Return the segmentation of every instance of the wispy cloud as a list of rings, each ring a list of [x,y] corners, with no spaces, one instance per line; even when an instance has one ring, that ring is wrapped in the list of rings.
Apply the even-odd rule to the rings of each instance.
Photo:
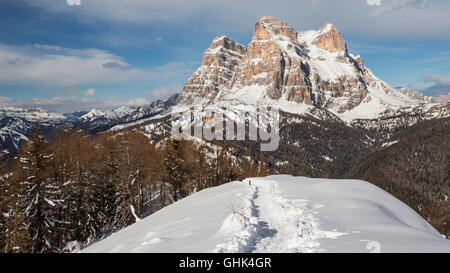
[[[430,0],[392,0],[388,1],[374,0],[367,0],[367,5],[376,7],[374,11],[374,14],[381,14],[385,12],[402,9],[402,8],[409,7],[413,7],[417,8],[422,9],[428,6],[430,2]]]
[[[64,48],[56,46],[42,45],[34,45],[34,47],[13,47],[0,44],[0,84],[28,84],[50,86],[68,86],[86,84],[104,84],[146,81],[157,79],[178,78],[176,79],[185,78],[193,71],[183,63],[175,62],[156,67],[146,68],[134,68],[121,57],[100,49],[78,49]],[[73,91],[67,88],[66,93]]]
[[[436,74],[426,74],[428,75],[424,75],[424,81],[426,82],[430,82],[435,84],[444,85],[449,85],[450,87],[450,77],[447,77]]]
[[[348,46],[350,46],[352,50],[359,54],[364,53],[380,53],[387,54],[385,53],[394,54],[408,54],[416,50],[417,49],[411,46],[406,48],[403,46],[384,45],[372,43],[358,41],[354,41]]]
[[[95,96],[96,94],[96,89],[92,88],[86,90],[82,93],[86,96]]]
[[[41,90],[43,93],[50,94],[59,94],[57,95],[64,94],[80,94],[86,96],[95,96],[96,94],[96,89],[92,88],[90,88],[86,90],[80,90],[80,88],[73,86],[75,87],[71,87],[53,90],[51,89],[45,88]]]
[[[64,1],[44,0],[36,1],[14,0],[21,1],[26,5],[30,5],[41,8],[51,13],[61,13],[88,21],[97,20],[136,25],[147,25],[156,23],[160,25],[183,26],[189,25],[195,28],[201,24],[204,30],[216,33],[221,30],[237,32],[250,31],[249,27],[262,15],[270,15],[277,16],[295,27],[319,27],[325,22],[331,22],[341,27],[346,33],[350,31],[354,34],[374,34],[378,36],[414,37],[441,37],[449,27],[448,18],[449,0],[443,0],[338,0],[279,0],[275,6],[272,0],[247,1],[235,0],[222,1],[200,0],[168,0],[111,0],[105,1],[95,0],[85,1],[79,10],[67,6]],[[404,30],[413,28],[414,32]],[[367,16],[372,13],[378,16]]]
[[[66,97],[56,96],[51,98],[38,98],[38,97],[26,100],[18,99],[14,99],[7,97],[0,97],[0,105],[3,105],[19,107],[37,107],[61,113],[73,112],[83,110],[88,111],[94,108],[101,109],[108,109],[123,106],[137,106],[149,104],[150,100],[143,98],[137,98],[125,100],[105,100],[89,97]]]
[[[381,5],[381,0],[366,0],[368,5],[371,6],[377,6]]]
[[[78,91],[80,91],[78,87],[69,87],[67,88],[66,88],[54,90],[49,89],[45,88],[41,90],[43,93],[50,94],[75,94],[80,92]]]
[[[173,84],[168,86],[157,88],[154,89],[149,92],[153,97],[163,98],[167,98],[177,93],[181,92],[183,86],[179,84]]]

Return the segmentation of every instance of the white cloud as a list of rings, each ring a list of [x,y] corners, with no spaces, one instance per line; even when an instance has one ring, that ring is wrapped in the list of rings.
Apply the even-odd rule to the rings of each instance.
[[[425,82],[429,82],[441,85],[449,85],[450,87],[450,77],[447,77],[436,74],[429,74],[424,76],[424,80]]]
[[[0,105],[11,105],[13,101],[12,99],[8,97],[4,97],[0,96]]]
[[[67,4],[67,5],[72,6],[76,5],[80,6],[81,4],[81,0],[66,0]]]
[[[121,57],[99,49],[74,49],[45,45],[36,45],[32,48],[28,47],[13,47],[0,44],[0,84],[27,84],[53,86],[66,86],[86,84],[103,84],[146,81],[155,79],[174,78],[186,78],[192,71],[186,67],[184,63],[169,63],[162,66],[142,69],[138,68],[134,68]]]
[[[381,5],[381,0],[367,0],[367,4],[370,6],[374,6],[377,5],[377,6]]]
[[[450,39],[450,20],[448,20],[448,11],[450,7],[450,0],[350,0],[279,0],[275,6],[273,0],[246,1],[238,0],[219,1],[203,0],[193,0],[189,1],[181,0],[126,0],[92,0],[83,2],[82,8],[75,12],[63,2],[59,4],[52,0],[29,1],[21,0],[26,4],[40,7],[52,13],[62,13],[79,18],[82,21],[102,20],[137,25],[146,25],[157,23],[161,26],[188,26],[192,29],[200,28],[214,34],[247,33],[252,31],[252,27],[257,19],[263,15],[272,15],[286,22],[300,30],[320,27],[326,22],[331,22],[339,27],[344,34],[368,35],[382,37],[414,37],[439,38],[443,36]],[[378,16],[367,16],[374,13]]]
[[[393,11],[402,9],[408,7],[413,7],[421,9],[427,7],[430,2],[430,0],[393,0],[386,2],[382,7],[375,9],[375,14],[381,14],[388,11]],[[369,2],[379,2],[382,0],[367,0],[367,2],[370,6]],[[377,5],[377,6],[381,6],[381,3]],[[370,5],[374,7],[374,4]]]
[[[86,96],[95,96],[96,94],[96,89],[92,88],[86,90],[82,93]]]

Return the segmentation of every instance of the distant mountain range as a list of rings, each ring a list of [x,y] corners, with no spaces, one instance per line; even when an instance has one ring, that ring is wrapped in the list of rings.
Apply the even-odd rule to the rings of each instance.
[[[115,126],[128,125],[138,121],[150,118],[165,111],[167,112],[174,103],[178,95],[175,95],[166,101],[159,100],[147,106],[133,107],[129,107],[123,106],[109,111],[105,111],[94,109],[88,112],[84,111],[62,114],[55,113],[39,108],[24,108],[5,106],[0,106],[0,155],[6,156],[15,154],[15,153],[23,142],[28,140],[28,136],[31,134],[33,127],[38,126],[43,130],[48,132],[61,125],[70,125],[87,131],[93,133],[100,133],[108,130]]]

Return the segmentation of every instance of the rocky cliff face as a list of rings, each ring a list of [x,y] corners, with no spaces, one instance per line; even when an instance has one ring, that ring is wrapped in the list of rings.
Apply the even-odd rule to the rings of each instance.
[[[207,101],[214,99],[219,91],[229,80],[233,75],[233,71],[236,66],[244,56],[246,52],[246,48],[238,43],[235,42],[227,37],[223,36],[224,37],[218,37],[212,42],[210,46],[203,54],[202,64],[187,82],[184,87],[182,92],[178,99],[179,102],[185,104],[192,104],[196,98],[202,98]]]
[[[317,37],[313,42],[313,44],[320,48],[329,52],[333,52],[344,51],[347,53],[347,48],[345,40],[342,37],[340,33],[336,27],[331,24],[327,23],[320,31],[322,34]]]
[[[294,57],[304,55],[303,48],[298,45],[297,35],[297,31],[285,24],[272,17],[264,17],[256,23],[254,34],[246,55],[235,69],[233,77],[221,93],[221,97],[225,97],[231,94],[237,93],[247,87],[257,86],[265,88],[265,96],[271,99],[277,100],[284,96],[288,99],[300,103],[312,104],[311,93],[311,84],[309,80],[305,75],[309,74],[310,67],[300,58]]]
[[[230,96],[234,96],[249,87],[253,91],[255,86],[266,89],[262,96],[274,100],[279,99],[321,107],[335,108],[339,112],[349,110],[358,105],[367,96],[366,84],[363,79],[362,60],[359,64],[348,55],[346,44],[339,32],[332,24],[326,24],[320,31],[300,33],[286,24],[270,16],[264,16],[256,23],[254,34],[246,55],[236,67],[232,78],[220,93],[219,100]]]
[[[202,97],[204,103],[211,104],[227,101],[240,101],[247,104],[262,103],[274,103],[283,101],[304,104],[329,110],[338,115],[358,108],[362,113],[365,107],[380,113],[390,107],[405,107],[418,103],[417,98],[412,98],[410,93],[401,93],[376,77],[364,64],[362,58],[348,53],[347,44],[336,27],[331,24],[325,24],[320,30],[298,31],[273,17],[264,15],[255,25],[254,33],[248,49],[226,37],[216,38],[203,55],[202,65],[187,82],[178,101],[183,104],[191,104],[195,98]]]

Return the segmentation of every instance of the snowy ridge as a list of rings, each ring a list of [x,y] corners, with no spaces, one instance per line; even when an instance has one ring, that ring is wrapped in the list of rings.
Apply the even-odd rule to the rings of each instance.
[[[391,195],[369,183],[357,180],[343,180],[317,179],[279,175],[262,178],[250,178],[240,182],[233,182],[201,191],[181,200],[87,248],[82,252],[283,252],[370,252],[372,246],[376,246],[375,250],[383,252],[450,252],[450,242],[444,238],[412,209]]]
[[[33,127],[37,124],[45,126],[53,126],[67,120],[65,116],[42,109],[38,108],[25,108],[6,106],[0,106],[0,157],[6,155],[12,155],[17,151],[23,143],[29,141],[28,137],[31,133]]]
[[[91,111],[84,115],[79,118],[82,120],[91,120],[97,118],[102,117],[106,115],[106,113],[100,110],[94,109],[91,110]]]
[[[20,144],[29,140],[27,136],[31,133],[32,129],[32,124],[21,118],[16,118],[6,117],[0,120],[0,142],[2,145],[3,150],[0,153],[1,154],[8,154],[15,151],[19,150]]]
[[[122,106],[121,107],[108,111],[102,111],[97,109],[93,109],[88,113],[79,118],[81,119],[79,120],[86,121],[92,121],[100,118],[104,118],[110,120],[116,120],[126,116],[136,110],[136,109],[130,107]]]
[[[23,108],[7,106],[0,106],[0,118],[5,117],[17,118],[21,118],[31,122],[37,122],[44,123],[51,122],[49,123],[58,122],[66,119],[64,116],[59,114],[50,112],[46,110],[39,108]]]

